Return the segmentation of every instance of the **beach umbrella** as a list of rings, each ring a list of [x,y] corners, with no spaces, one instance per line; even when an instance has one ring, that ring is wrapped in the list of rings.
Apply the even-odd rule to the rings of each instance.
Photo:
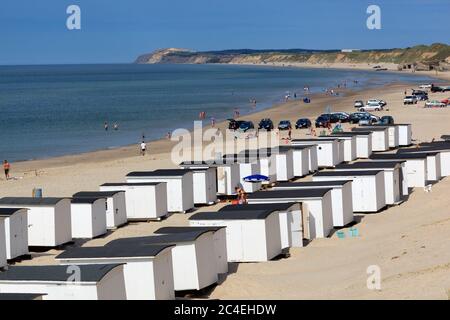
[[[242,179],[246,182],[255,183],[268,181],[270,180],[269,177],[262,175],[252,175],[250,176],[245,177]]]

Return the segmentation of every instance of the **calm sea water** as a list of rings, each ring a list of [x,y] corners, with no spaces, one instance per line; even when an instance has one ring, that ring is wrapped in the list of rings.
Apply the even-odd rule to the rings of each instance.
[[[358,88],[372,87],[400,81],[429,82],[429,78],[399,74],[362,71],[351,71],[218,65],[60,65],[56,66],[5,66],[0,68],[0,158],[14,161],[49,157],[115,147],[139,142],[143,134],[149,139],[158,139],[174,128],[191,128],[201,111],[207,112],[207,123],[212,116],[218,120],[230,118],[237,107],[243,115],[254,110],[248,100],[255,97],[258,102],[257,109],[266,108],[282,100],[286,93],[302,92],[305,85],[309,86],[314,93],[346,80],[350,81],[350,88],[354,79],[359,80]],[[103,127],[105,121],[109,121],[110,129],[107,133]],[[111,130],[113,123],[118,123],[119,131]]]

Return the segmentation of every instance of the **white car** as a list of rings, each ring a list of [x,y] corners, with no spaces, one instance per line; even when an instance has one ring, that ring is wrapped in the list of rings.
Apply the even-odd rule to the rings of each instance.
[[[374,111],[379,111],[383,110],[383,105],[381,103],[377,102],[378,103],[373,102],[369,102],[363,107],[359,108],[359,111],[363,112]]]
[[[406,96],[403,101],[404,105],[411,104],[416,104],[418,103],[418,99],[417,97],[413,95],[414,96]]]
[[[428,108],[442,107],[446,107],[448,105],[440,101],[436,100],[431,100],[433,101],[428,101],[425,103],[425,107]]]
[[[420,87],[418,88],[423,89],[431,89],[432,85],[430,84],[423,84],[418,86]]]
[[[383,100],[377,99],[371,99],[367,101],[366,105],[374,103],[377,103],[384,107],[385,106],[388,104]]]

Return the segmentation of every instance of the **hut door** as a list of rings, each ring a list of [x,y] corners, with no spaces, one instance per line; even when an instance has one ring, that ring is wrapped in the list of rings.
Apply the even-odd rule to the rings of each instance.
[[[309,214],[309,209],[307,204],[305,203],[301,203],[302,221],[302,227],[303,235],[303,239],[307,239],[310,240],[310,230],[309,225],[310,221]]]

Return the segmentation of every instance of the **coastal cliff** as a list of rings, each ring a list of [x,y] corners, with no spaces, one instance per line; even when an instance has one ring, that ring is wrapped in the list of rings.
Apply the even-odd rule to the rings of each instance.
[[[367,65],[380,64],[387,64],[391,68],[403,69],[430,70],[436,69],[445,70],[450,69],[450,45],[437,43],[429,46],[421,45],[413,47],[400,49],[366,50],[305,50],[301,49],[281,50],[236,50],[214,51],[197,52],[189,50],[172,48],[158,50],[152,53],[142,55],[137,58],[135,63],[144,64],[212,64],[216,63],[225,64],[291,65],[303,65],[330,66],[341,64]]]

